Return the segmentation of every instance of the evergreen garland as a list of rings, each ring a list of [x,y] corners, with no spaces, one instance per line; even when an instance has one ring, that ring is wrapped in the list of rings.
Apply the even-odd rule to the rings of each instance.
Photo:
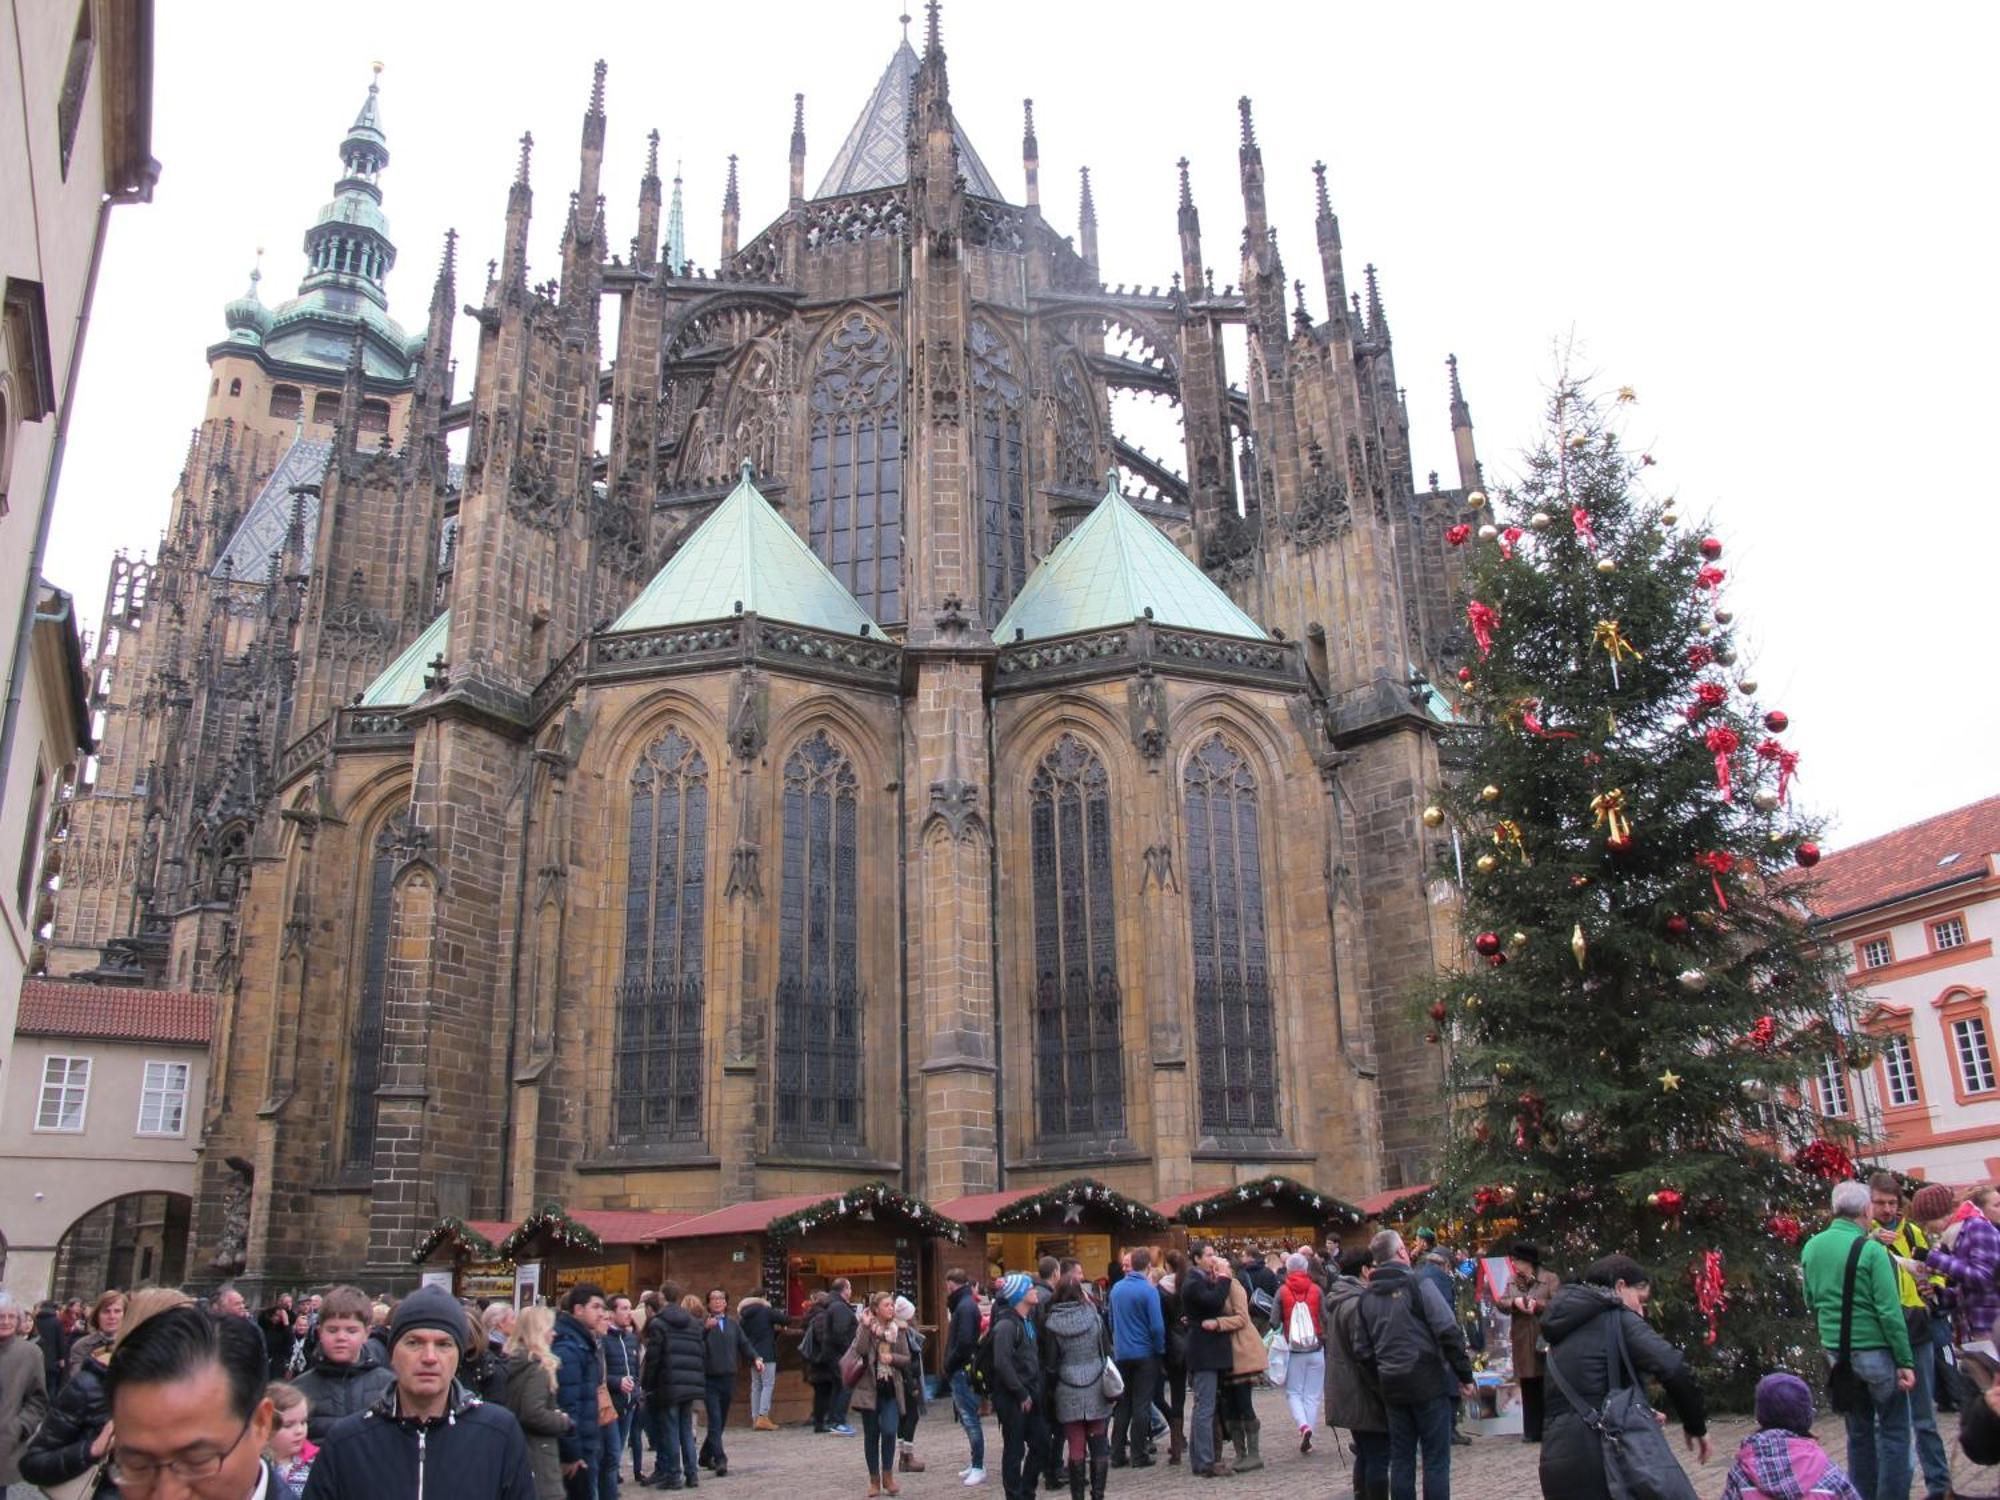
[[[1329,1194],[1323,1194],[1289,1177],[1273,1174],[1248,1183],[1224,1189],[1206,1198],[1183,1206],[1176,1214],[1184,1224],[1193,1225],[1229,1209],[1241,1208],[1267,1196],[1296,1199],[1301,1210],[1309,1210],[1321,1225],[1358,1225],[1364,1218],[1357,1207]]]
[[[1034,1223],[1057,1211],[1073,1206],[1099,1209],[1120,1220],[1124,1227],[1152,1232],[1164,1231],[1169,1221],[1148,1206],[1128,1198],[1093,1178],[1078,1177],[1041,1191],[1007,1206],[996,1213],[992,1221],[995,1227]]]
[[[963,1244],[966,1232],[964,1226],[935,1212],[924,1200],[902,1194],[878,1179],[858,1186],[787,1215],[771,1220],[763,1231],[772,1242],[800,1237],[823,1225],[842,1222],[857,1216],[862,1211],[885,1213],[904,1220],[921,1233]]]
[[[523,1248],[538,1237],[557,1248],[601,1251],[604,1245],[596,1233],[570,1216],[562,1206],[552,1203],[525,1220],[496,1246],[499,1257],[517,1260]]]
[[[455,1245],[475,1258],[490,1259],[495,1257],[495,1245],[458,1216],[447,1216],[440,1219],[417,1246],[411,1257],[412,1263],[421,1263],[445,1245]]]

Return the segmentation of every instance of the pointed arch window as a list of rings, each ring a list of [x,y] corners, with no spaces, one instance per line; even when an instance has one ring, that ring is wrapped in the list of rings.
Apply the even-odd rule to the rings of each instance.
[[[859,975],[857,820],[858,781],[850,758],[823,732],[815,732],[785,762],[782,809],[782,870],[776,1028],[776,1136],[781,1142],[849,1144],[860,1142],[862,996]]]
[[[901,375],[896,348],[886,332],[864,315],[854,311],[843,318],[821,345],[810,389],[810,483],[807,536],[814,551],[874,618],[885,623],[901,620],[902,506],[900,408]]]
[[[707,891],[708,769],[704,756],[680,728],[671,726],[643,752],[630,780],[624,950],[619,990],[618,1035],[613,1093],[613,1137],[622,1144],[692,1141],[701,1139],[704,1035],[704,927]]]
[[[376,834],[367,871],[365,929],[360,979],[352,1027],[343,1163],[350,1168],[366,1168],[374,1163],[377,1113],[376,1091],[380,1085],[384,1045],[384,1015],[388,983],[397,873],[416,851],[419,842],[406,809],[387,818]]]
[[[1197,747],[1183,774],[1192,947],[1200,1128],[1206,1133],[1271,1133],[1278,1131],[1274,1012],[1270,987],[1257,785],[1248,760],[1216,734]]]
[[[1097,449],[1092,412],[1095,401],[1077,358],[1070,354],[1055,365],[1058,486],[1099,493],[1103,476],[1097,462]]]
[[[1034,1022],[1036,1122],[1042,1138],[1118,1136],[1125,1131],[1121,1034],[1122,1008],[1116,965],[1108,776],[1099,756],[1066,733],[1040,762],[1030,782],[1030,828],[1035,977]]]
[[[983,319],[974,319],[970,327],[971,368],[975,414],[974,465],[981,520],[980,562],[987,621],[997,621],[1020,590],[1027,573],[1027,476],[1023,413],[1025,389],[1009,344]]]

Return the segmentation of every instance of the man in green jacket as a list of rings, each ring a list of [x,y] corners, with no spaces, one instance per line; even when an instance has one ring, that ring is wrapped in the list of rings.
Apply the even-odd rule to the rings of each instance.
[[[1848,1263],[1858,1243],[1861,1247],[1852,1285],[1848,1356],[1860,1389],[1847,1415],[1848,1475],[1865,1500],[1907,1500],[1911,1479],[1911,1427],[1910,1392],[1915,1383],[1914,1362],[1895,1271],[1886,1249],[1869,1236],[1870,1192],[1864,1183],[1849,1181],[1834,1186],[1831,1199],[1832,1223],[1808,1242],[1802,1253],[1805,1290],[1829,1358],[1838,1350],[1846,1293]]]

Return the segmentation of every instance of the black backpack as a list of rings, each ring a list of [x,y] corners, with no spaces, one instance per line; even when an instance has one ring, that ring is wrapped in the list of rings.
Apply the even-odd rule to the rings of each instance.
[[[824,1341],[825,1314],[823,1309],[816,1312],[809,1318],[800,1343],[799,1351],[801,1362],[807,1366],[817,1365],[822,1359],[821,1346]]]
[[[970,1383],[975,1393],[984,1396],[991,1396],[997,1388],[995,1373],[995,1354],[993,1340],[993,1323],[989,1320],[989,1325],[977,1340],[968,1369]]]

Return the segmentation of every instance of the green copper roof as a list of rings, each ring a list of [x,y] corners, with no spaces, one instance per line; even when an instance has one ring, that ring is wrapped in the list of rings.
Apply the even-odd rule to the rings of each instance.
[[[449,652],[450,612],[447,608],[368,686],[361,696],[360,707],[399,707],[414,703],[424,692],[424,681],[432,660]]]
[[[1269,637],[1163,533],[1122,498],[1113,472],[1105,496],[1031,574],[1011,607],[994,629],[994,641],[1004,645],[1016,639],[1037,639],[1128,623],[1151,611],[1153,619],[1163,624],[1261,640]]]
[[[765,618],[850,635],[867,628],[879,635],[875,622],[757,490],[746,461],[741,480],[610,627],[615,632],[726,618],[739,611],[755,613]]]

